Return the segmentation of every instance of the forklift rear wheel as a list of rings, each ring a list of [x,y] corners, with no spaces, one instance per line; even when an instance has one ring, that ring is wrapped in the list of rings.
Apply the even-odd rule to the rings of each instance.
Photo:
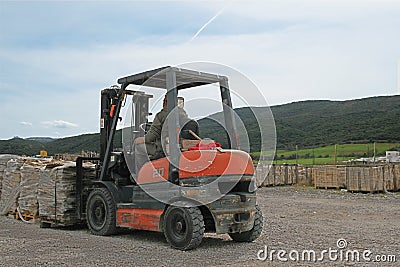
[[[87,202],[87,223],[90,230],[93,234],[103,236],[115,234],[117,229],[116,224],[116,207],[112,196],[109,191],[105,188],[97,188],[92,191],[89,196]]]
[[[171,206],[167,209],[164,221],[164,234],[169,244],[174,248],[182,250],[189,250],[195,248],[200,245],[203,237],[205,228],[204,221],[203,217],[199,208],[195,207],[185,208],[183,207]]]
[[[256,210],[253,228],[250,230],[245,232],[237,233],[229,233],[229,235],[234,241],[239,242],[251,242],[257,239],[261,234],[263,226],[263,218],[262,213],[257,204],[256,206]]]

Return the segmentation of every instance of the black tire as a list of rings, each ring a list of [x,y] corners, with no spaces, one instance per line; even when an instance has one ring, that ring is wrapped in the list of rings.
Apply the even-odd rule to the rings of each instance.
[[[204,221],[203,217],[199,208],[195,207],[183,208],[185,207],[170,206],[167,210],[165,215],[163,228],[166,239],[170,245],[174,248],[181,250],[188,250],[193,249],[199,246],[202,240],[204,234],[205,228]]]
[[[97,188],[92,191],[89,196],[87,202],[86,214],[87,224],[91,232],[96,235],[106,236],[115,234],[117,230],[116,223],[116,206],[111,194],[106,188]]]
[[[239,242],[251,242],[257,239],[261,234],[263,226],[263,218],[262,213],[257,204],[256,206],[256,210],[253,228],[250,230],[245,232],[237,233],[229,233],[229,235],[234,241]]]

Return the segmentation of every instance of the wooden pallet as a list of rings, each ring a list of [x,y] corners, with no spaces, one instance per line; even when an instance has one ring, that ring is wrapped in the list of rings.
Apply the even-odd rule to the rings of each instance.
[[[353,193],[369,194],[376,194],[385,193],[385,191],[381,190],[372,190],[374,191],[368,190],[358,190],[354,189],[356,190],[347,190],[348,192]]]
[[[21,220],[23,219],[25,221],[34,221],[40,217],[37,215],[30,214],[22,212],[21,213],[20,215],[17,211],[14,215],[14,218],[17,220]],[[22,215],[22,219],[21,217]]]
[[[316,189],[321,189],[330,190],[330,189],[334,190],[345,189],[345,187],[339,186],[315,186]]]
[[[76,225],[79,225],[81,222],[76,219],[57,220],[53,217],[55,216],[42,216],[42,215],[38,218],[40,218],[40,226],[41,228],[60,227],[68,227]]]

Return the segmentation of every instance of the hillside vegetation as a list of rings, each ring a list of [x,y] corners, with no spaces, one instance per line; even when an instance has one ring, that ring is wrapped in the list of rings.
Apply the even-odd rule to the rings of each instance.
[[[400,96],[386,96],[344,101],[329,101],[325,100],[296,102],[288,104],[271,107],[275,121],[277,133],[277,159],[282,154],[278,151],[293,151],[297,144],[300,149],[338,144],[365,143],[381,142],[392,143],[400,142]],[[78,153],[83,150],[99,152],[99,134],[85,134],[77,136],[53,140],[47,138],[41,139],[36,137],[31,140],[16,138],[8,140],[0,140],[0,154],[9,153],[13,154],[36,155],[44,148],[51,155],[58,153]],[[240,108],[235,110],[244,123],[248,133],[252,152],[259,151],[261,140],[258,126],[254,116],[249,108]],[[200,131],[200,136],[215,139],[226,147],[227,143],[226,135],[223,128],[208,118],[199,119]],[[115,143],[121,144],[121,132],[117,132]],[[262,112],[265,107],[252,108],[257,112]],[[211,116],[221,116],[221,114],[215,114]]]
[[[307,101],[272,107],[273,112],[277,128],[278,138],[278,147],[284,149],[293,149],[296,144],[302,147],[308,147],[333,144],[359,142],[390,141],[400,141],[400,96],[391,96],[389,97],[377,97],[339,102],[337,101]]]
[[[275,120],[277,135],[277,149],[295,150],[296,145],[303,148],[316,147],[335,144],[354,143],[391,142],[395,142],[400,141],[400,96],[390,96],[386,97],[375,97],[363,99],[344,101],[305,101],[270,107],[272,111]],[[260,136],[257,124],[254,116],[250,108],[241,108],[236,110],[239,116],[244,123],[250,138],[252,151],[259,151],[260,143]],[[226,135],[222,127],[210,119],[207,118],[199,121],[202,136],[219,140],[223,145],[227,144]],[[264,108],[253,108],[255,113],[262,112]]]

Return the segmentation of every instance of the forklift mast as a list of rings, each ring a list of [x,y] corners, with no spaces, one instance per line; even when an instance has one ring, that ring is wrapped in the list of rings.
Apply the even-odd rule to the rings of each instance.
[[[111,88],[107,89],[103,89],[101,92],[101,100],[100,123],[100,157],[101,161],[103,161],[105,154],[108,142],[108,138],[111,132],[112,120],[115,110],[116,105],[118,101],[118,92],[119,88]],[[111,144],[111,152],[113,149],[113,144]]]
[[[115,86],[101,91],[101,101],[100,124],[100,161],[101,171],[99,180],[106,180],[109,175],[108,163],[111,152],[114,150],[114,136],[116,132],[117,121],[121,119],[119,116],[121,108],[126,96],[129,95],[132,97],[132,101],[134,116],[134,126],[131,128],[134,138],[145,135],[144,128],[140,125],[147,123],[148,117],[150,115],[149,110],[149,99],[154,96],[138,91],[126,90],[126,85],[121,88]]]

